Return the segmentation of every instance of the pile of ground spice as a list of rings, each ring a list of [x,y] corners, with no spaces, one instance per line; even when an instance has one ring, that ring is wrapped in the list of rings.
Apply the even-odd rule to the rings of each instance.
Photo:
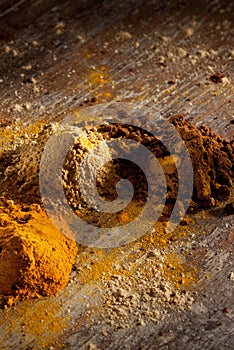
[[[233,188],[234,166],[234,141],[228,141],[213,132],[207,127],[203,125],[199,127],[185,120],[182,115],[175,115],[170,120],[182,138],[185,144],[191,159],[194,175],[194,184],[193,193],[190,204],[190,211],[197,209],[215,207],[219,201],[229,200]],[[137,127],[131,125],[115,124],[101,125],[94,133],[98,131],[105,140],[116,138],[128,138],[133,140],[146,146],[157,158],[162,167],[167,183],[167,192],[166,205],[164,206],[162,218],[167,220],[171,213],[174,205],[177,199],[178,191],[178,183],[177,165],[181,161],[175,154],[171,155],[163,144],[151,134]],[[146,201],[147,197],[147,187],[145,175],[133,162],[122,160],[114,160],[111,165],[115,170],[115,174],[109,170],[101,175],[107,177],[101,181],[97,180],[97,184],[100,194],[107,200],[117,199],[115,190],[116,184],[121,178],[126,178],[134,185],[134,210],[137,217],[139,209],[136,204],[141,202],[142,206]],[[81,154],[81,148],[75,145],[67,157],[64,173],[64,190],[70,204],[78,215],[82,215],[78,207],[85,208],[85,216],[88,220],[87,207],[92,213],[90,220],[94,223],[105,226],[105,220],[109,224],[117,220],[114,214],[102,214],[100,220],[100,215],[83,201],[79,189],[76,185],[78,176],[80,169],[79,167],[85,152],[89,152],[87,148]],[[131,206],[127,212],[134,212]],[[183,204],[181,201],[179,208],[183,209]],[[131,216],[128,221],[132,220]]]
[[[184,120],[183,116],[179,115],[172,118],[171,119],[172,124],[174,125],[184,141],[189,152],[193,166],[194,176],[194,188],[193,199],[200,207],[211,207],[215,206],[216,202],[228,199],[230,196],[233,185],[234,171],[234,140],[229,141],[216,134],[208,127],[203,125],[198,127]]]
[[[8,297],[8,305],[10,305],[18,299],[32,298],[36,297],[54,295],[66,285],[77,253],[77,246],[75,242],[62,234],[51,222],[39,205],[23,206],[16,204],[11,200],[5,200],[1,197],[0,206],[0,294]]]
[[[182,138],[185,144],[191,159],[194,173],[194,184],[193,193],[190,204],[190,211],[203,208],[214,208],[219,201],[227,200],[231,194],[233,185],[234,167],[234,141],[228,141],[214,133],[206,126],[197,127],[188,121],[186,121],[182,115],[178,115],[171,118],[170,120]],[[167,183],[167,193],[166,204],[163,209],[161,219],[166,221],[170,216],[177,198],[178,192],[178,182],[177,165],[181,161],[175,154],[171,155],[163,144],[151,134],[137,127],[131,125],[115,124],[103,125],[87,135],[90,142],[94,139],[93,133],[99,133],[99,139],[109,140],[115,138],[119,139],[126,138],[131,139],[146,146],[157,158],[162,167]],[[110,171],[111,167],[109,164],[109,170],[101,173],[101,181],[97,178],[97,186],[100,194],[107,200],[113,200],[117,197],[115,189],[118,181],[122,178],[126,178],[133,184],[134,190],[134,194],[132,202],[127,211],[122,211],[121,215],[126,217],[126,222],[133,220],[133,215],[128,214],[135,212],[134,218],[138,216],[147,199],[147,180],[141,169],[133,163],[122,159],[112,161],[112,167],[115,171]],[[80,164],[84,155],[90,150],[88,148],[80,147],[78,142],[67,156],[63,175],[64,191],[71,207],[75,210],[77,214],[90,223],[105,227],[106,225],[113,226],[118,220],[119,213],[101,214],[85,203],[79,189],[76,185],[80,170]],[[178,208],[179,208],[178,217],[183,211],[184,203],[180,202]]]

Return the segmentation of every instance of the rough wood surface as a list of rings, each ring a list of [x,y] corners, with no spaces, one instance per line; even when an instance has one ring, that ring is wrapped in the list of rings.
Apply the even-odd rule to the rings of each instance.
[[[233,123],[234,110],[233,85],[234,74],[233,27],[234,3],[223,1],[159,1],[129,0],[124,2],[92,0],[82,1],[8,1],[0,0],[0,30],[1,44],[0,61],[1,65],[0,80],[1,121],[6,121],[18,116],[25,124],[41,120],[60,120],[69,112],[91,104],[94,97],[99,103],[113,100],[138,103],[155,108],[158,112],[167,117],[175,113],[184,113],[189,119],[198,124],[203,123],[227,138],[232,139],[234,134]],[[234,283],[229,277],[234,270],[234,227],[233,216],[225,216],[220,209],[205,214],[195,217],[200,226],[186,244],[187,262],[199,268],[199,277],[194,287],[195,302],[190,310],[178,313],[172,311],[165,320],[156,324],[151,322],[134,328],[120,329],[107,334],[103,333],[100,315],[105,312],[101,294],[95,283],[89,282],[81,288],[72,282],[64,291],[54,298],[27,301],[19,304],[8,312],[0,311],[0,349],[7,349],[168,349],[233,349],[234,337]],[[101,67],[105,67],[106,80],[101,85],[89,80],[92,70],[103,72]],[[220,84],[213,83],[209,77],[216,72],[222,73],[228,80]],[[32,323],[36,313],[41,326]],[[97,312],[91,315],[86,312],[93,308]],[[6,52],[6,45],[11,48],[11,53]],[[191,28],[195,31],[190,35],[187,28]],[[33,66],[28,70],[21,67],[29,65]],[[67,321],[68,309],[71,320]],[[16,109],[16,104],[24,107]]]

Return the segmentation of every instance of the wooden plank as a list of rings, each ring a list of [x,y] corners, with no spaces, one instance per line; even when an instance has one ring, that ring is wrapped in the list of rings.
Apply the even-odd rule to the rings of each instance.
[[[1,119],[10,121],[19,117],[26,125],[40,120],[59,121],[69,112],[93,104],[92,99],[97,103],[112,101],[134,102],[146,106],[155,107],[156,111],[167,117],[176,113],[185,113],[186,117],[198,124],[203,123],[230,140],[234,136],[233,122],[234,109],[233,88],[234,69],[233,60],[233,37],[234,33],[233,18],[234,4],[223,1],[168,1],[164,3],[157,1],[127,1],[123,2],[107,1],[68,2],[50,0],[33,2],[11,2],[1,1],[0,6],[2,49],[0,53],[1,71]],[[47,349],[51,348],[81,349],[232,349],[234,337],[234,284],[228,276],[234,271],[233,253],[234,245],[233,216],[225,216],[216,210],[194,218],[199,224],[195,229],[195,236],[190,232],[186,243],[182,240],[171,246],[179,255],[185,248],[187,261],[198,268],[199,276],[192,291],[195,301],[191,309],[180,312],[171,311],[164,320],[158,323],[147,322],[145,325],[115,330],[102,317],[107,308],[101,287],[102,282],[97,283],[90,281],[85,285],[73,281],[61,294],[53,298],[22,302],[7,313],[1,310],[1,349]],[[228,80],[222,84],[215,84],[209,78],[213,72],[221,72]],[[124,259],[128,264],[132,252],[124,248],[123,253]],[[146,257],[142,252],[142,259],[133,264],[133,271]],[[59,34],[56,30],[57,23],[64,23]],[[79,278],[79,273],[74,271],[72,279]],[[21,67],[32,65],[30,70]],[[7,54],[6,45],[11,49]],[[168,85],[169,80],[176,82]],[[102,74],[104,82],[100,83]],[[17,104],[23,108],[15,108]]]

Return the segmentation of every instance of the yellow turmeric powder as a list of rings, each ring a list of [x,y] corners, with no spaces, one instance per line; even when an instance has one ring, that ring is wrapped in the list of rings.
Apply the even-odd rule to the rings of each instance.
[[[54,295],[64,287],[67,283],[77,251],[77,247],[76,243],[61,233],[51,222],[39,205],[32,205],[28,207],[23,207],[8,199],[0,208],[0,294],[11,297],[10,299],[12,304],[12,295],[14,300],[20,298],[33,298],[33,297]]]

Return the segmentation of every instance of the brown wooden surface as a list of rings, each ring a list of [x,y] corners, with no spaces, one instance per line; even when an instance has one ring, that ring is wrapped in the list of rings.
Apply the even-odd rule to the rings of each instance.
[[[0,1],[0,37],[2,43],[0,53],[0,79],[4,79],[0,86],[0,111],[2,121],[18,117],[26,124],[40,120],[59,120],[70,111],[92,104],[94,96],[99,103],[113,100],[139,103],[153,107],[164,116],[176,113],[185,113],[186,117],[197,124],[204,123],[228,139],[233,139],[234,93],[234,57],[233,46],[234,28],[233,23],[234,3],[225,1],[136,1],[45,1]],[[199,268],[199,278],[195,285],[196,300],[191,310],[180,313],[171,313],[167,319],[157,324],[150,323],[131,329],[121,329],[107,335],[102,334],[102,324],[97,323],[98,316],[91,321],[85,312],[87,300],[92,308],[103,304],[96,285],[91,282],[79,289],[74,282],[55,298],[29,301],[19,304],[4,317],[1,309],[0,349],[40,349],[45,348],[92,349],[92,344],[101,349],[234,349],[234,282],[228,278],[234,267],[234,227],[233,216],[226,216],[214,210],[201,219],[199,215],[200,231],[190,237],[186,247],[188,261]],[[101,72],[104,65],[106,76],[105,82],[101,85],[94,82],[91,91],[89,87],[91,70]],[[31,315],[37,313],[46,326],[40,329],[41,334],[29,329]],[[221,72],[230,80],[225,84],[215,84],[208,77],[214,72]],[[67,312],[68,306],[72,308],[70,322],[63,327],[62,319]],[[30,109],[16,112],[14,108],[16,103],[22,105],[31,103]],[[60,36],[56,34],[55,25],[63,21],[65,26]],[[8,45],[17,51],[17,56],[4,52],[4,45]],[[120,31],[131,33],[130,39],[119,36]],[[46,317],[45,310],[56,310],[53,317]],[[186,57],[177,56],[179,47],[186,51]],[[33,76],[40,91],[33,91],[34,84],[30,80]],[[186,34],[186,29],[192,27],[195,31],[191,37]],[[51,335],[52,322],[57,323],[58,329]],[[33,67],[28,71],[21,68],[29,64]],[[32,46],[32,41],[38,41],[38,46]],[[167,84],[171,79],[176,81],[173,85]],[[201,234],[202,230],[206,230],[206,235]],[[77,36],[81,36],[85,41],[80,40]],[[169,50],[174,56],[168,55]],[[25,332],[25,317],[27,324]]]

